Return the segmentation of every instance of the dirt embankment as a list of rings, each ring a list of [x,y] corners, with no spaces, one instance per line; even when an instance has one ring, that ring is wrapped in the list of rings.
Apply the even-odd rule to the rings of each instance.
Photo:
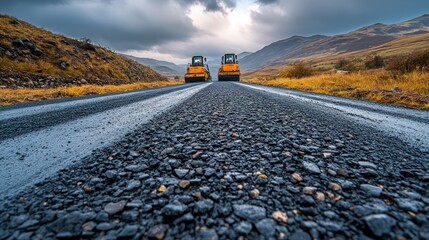
[[[105,48],[92,44],[90,40],[85,38],[79,40],[68,38],[62,35],[55,34],[10,16],[0,15],[0,87],[5,88],[51,88],[85,84],[102,85],[110,84],[114,85],[127,84],[138,82],[167,81],[166,77],[147,67]]]

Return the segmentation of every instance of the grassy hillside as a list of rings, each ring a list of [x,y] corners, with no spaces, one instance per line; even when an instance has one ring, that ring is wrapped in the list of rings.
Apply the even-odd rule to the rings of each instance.
[[[413,35],[394,40],[379,46],[357,51],[337,54],[332,54],[314,55],[302,58],[291,59],[292,62],[304,61],[311,64],[315,69],[329,70],[335,68],[335,63],[341,59],[346,59],[355,63],[355,65],[363,67],[365,61],[377,55],[387,59],[392,57],[417,51],[421,51],[429,49],[429,33],[425,33],[423,34]],[[277,66],[271,66],[247,71],[243,73],[244,78],[264,77],[268,77],[268,78],[277,76],[285,69],[286,65],[279,65]]]
[[[383,44],[379,46],[357,51],[326,56],[316,56],[300,59],[298,60],[309,61],[315,63],[315,67],[319,67],[326,68],[332,67],[332,63],[340,59],[346,59],[362,64],[363,62],[376,55],[380,56],[387,59],[391,57],[417,51],[421,51],[429,49],[429,33],[424,33],[426,34],[421,34],[409,36],[391,41],[387,43]]]
[[[361,99],[424,109],[429,109],[429,34],[427,33],[397,39],[379,46],[363,50],[340,54],[334,54],[326,56],[316,56],[300,59],[305,61],[295,64],[267,67],[243,73],[243,81],[257,84],[282,87],[325,94]],[[348,64],[340,72],[335,69],[343,60]],[[374,65],[375,59],[379,59],[378,66]]]
[[[255,69],[263,67],[278,66],[292,63],[301,60],[312,60],[323,58],[328,58],[332,56],[359,51],[364,51],[370,48],[376,47],[389,42],[393,40],[425,33],[429,33],[429,15],[423,15],[423,16],[407,21],[401,23],[388,25],[380,23],[358,29],[349,33],[331,36],[315,35],[310,37],[296,36],[275,42],[267,46],[260,50],[245,57],[240,61],[242,69]]]
[[[86,84],[102,85],[107,84],[124,84],[142,81],[147,82],[168,80],[167,78],[151,69],[105,48],[93,45],[88,39],[79,40],[68,38],[62,35],[52,33],[10,16],[0,15],[0,86],[14,88],[19,87],[42,88]]]

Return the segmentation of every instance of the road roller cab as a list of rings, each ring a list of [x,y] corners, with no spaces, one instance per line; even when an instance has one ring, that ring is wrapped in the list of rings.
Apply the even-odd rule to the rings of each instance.
[[[202,56],[194,56],[192,57],[192,61],[189,65],[188,63],[187,71],[185,75],[185,81],[186,83],[195,82],[203,82],[211,80],[211,77],[208,65],[206,63],[206,58]]]
[[[218,72],[218,77],[219,81],[239,81],[240,79],[240,70],[238,62],[237,55],[235,54],[230,53],[223,56],[222,55],[221,66]]]

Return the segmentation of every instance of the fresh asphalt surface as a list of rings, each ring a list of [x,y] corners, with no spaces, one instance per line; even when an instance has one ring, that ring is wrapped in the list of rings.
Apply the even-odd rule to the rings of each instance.
[[[165,94],[190,87],[187,85],[180,85],[178,86],[166,87],[153,90],[148,90],[136,91],[119,94],[113,94],[102,96],[89,97],[77,100],[71,99],[57,103],[56,101],[38,103],[31,105],[20,105],[10,107],[5,110],[0,109],[0,124],[2,127],[0,131],[0,141],[5,139],[14,137],[44,128],[57,125],[66,122],[74,120],[93,114],[106,111],[112,109],[119,108],[126,105],[151,98],[161,94]]]
[[[419,148],[424,151],[429,152],[429,111],[418,110],[394,106],[338,97],[298,91],[246,84],[244,86],[262,91],[268,94],[278,95],[280,99],[283,97],[292,98],[304,103],[308,103],[312,107],[317,107],[322,111],[333,116],[340,115],[344,117],[350,118],[362,124],[372,126],[377,129],[382,130],[388,135],[397,137],[404,141],[409,143],[410,146]]]
[[[80,99],[69,99],[65,101],[48,101],[43,104],[37,103],[33,105],[27,104],[23,106],[9,107],[5,110],[0,110],[0,161],[2,168],[0,175],[0,191],[1,197],[18,192],[24,187],[34,184],[48,176],[90,154],[92,150],[111,144],[152,118],[182,101],[206,86],[201,84],[189,84],[148,90],[136,91],[119,94],[112,94]]]
[[[251,239],[268,238],[288,238],[292,239],[327,238],[347,239],[384,238],[429,239],[429,200],[428,187],[429,112],[302,92],[240,83],[215,83],[192,84],[126,93],[0,108],[0,180],[0,198],[4,200],[0,208],[0,239],[100,237],[100,239],[135,238],[233,239],[243,235]]]

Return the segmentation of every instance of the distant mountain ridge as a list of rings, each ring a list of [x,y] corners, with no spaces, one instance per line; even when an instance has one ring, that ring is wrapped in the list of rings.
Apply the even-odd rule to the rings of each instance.
[[[140,63],[144,65],[146,65],[154,69],[158,72],[165,75],[170,77],[179,76],[183,75],[186,71],[186,66],[180,65],[175,64],[171,62],[158,60],[157,59],[147,58],[141,58],[123,54],[125,56]]]
[[[400,23],[390,25],[378,23],[358,29],[350,33],[331,36],[317,35],[308,37],[296,36],[275,42],[252,54],[248,55],[241,59],[240,64],[243,69],[253,69],[270,66],[282,65],[297,61],[303,58],[311,56],[320,57],[326,55],[343,53],[357,51],[374,47],[384,44],[393,40],[412,35],[427,33],[429,32],[429,13],[417,18]]]
[[[253,53],[251,52],[243,52],[237,55],[237,56],[239,60]]]

